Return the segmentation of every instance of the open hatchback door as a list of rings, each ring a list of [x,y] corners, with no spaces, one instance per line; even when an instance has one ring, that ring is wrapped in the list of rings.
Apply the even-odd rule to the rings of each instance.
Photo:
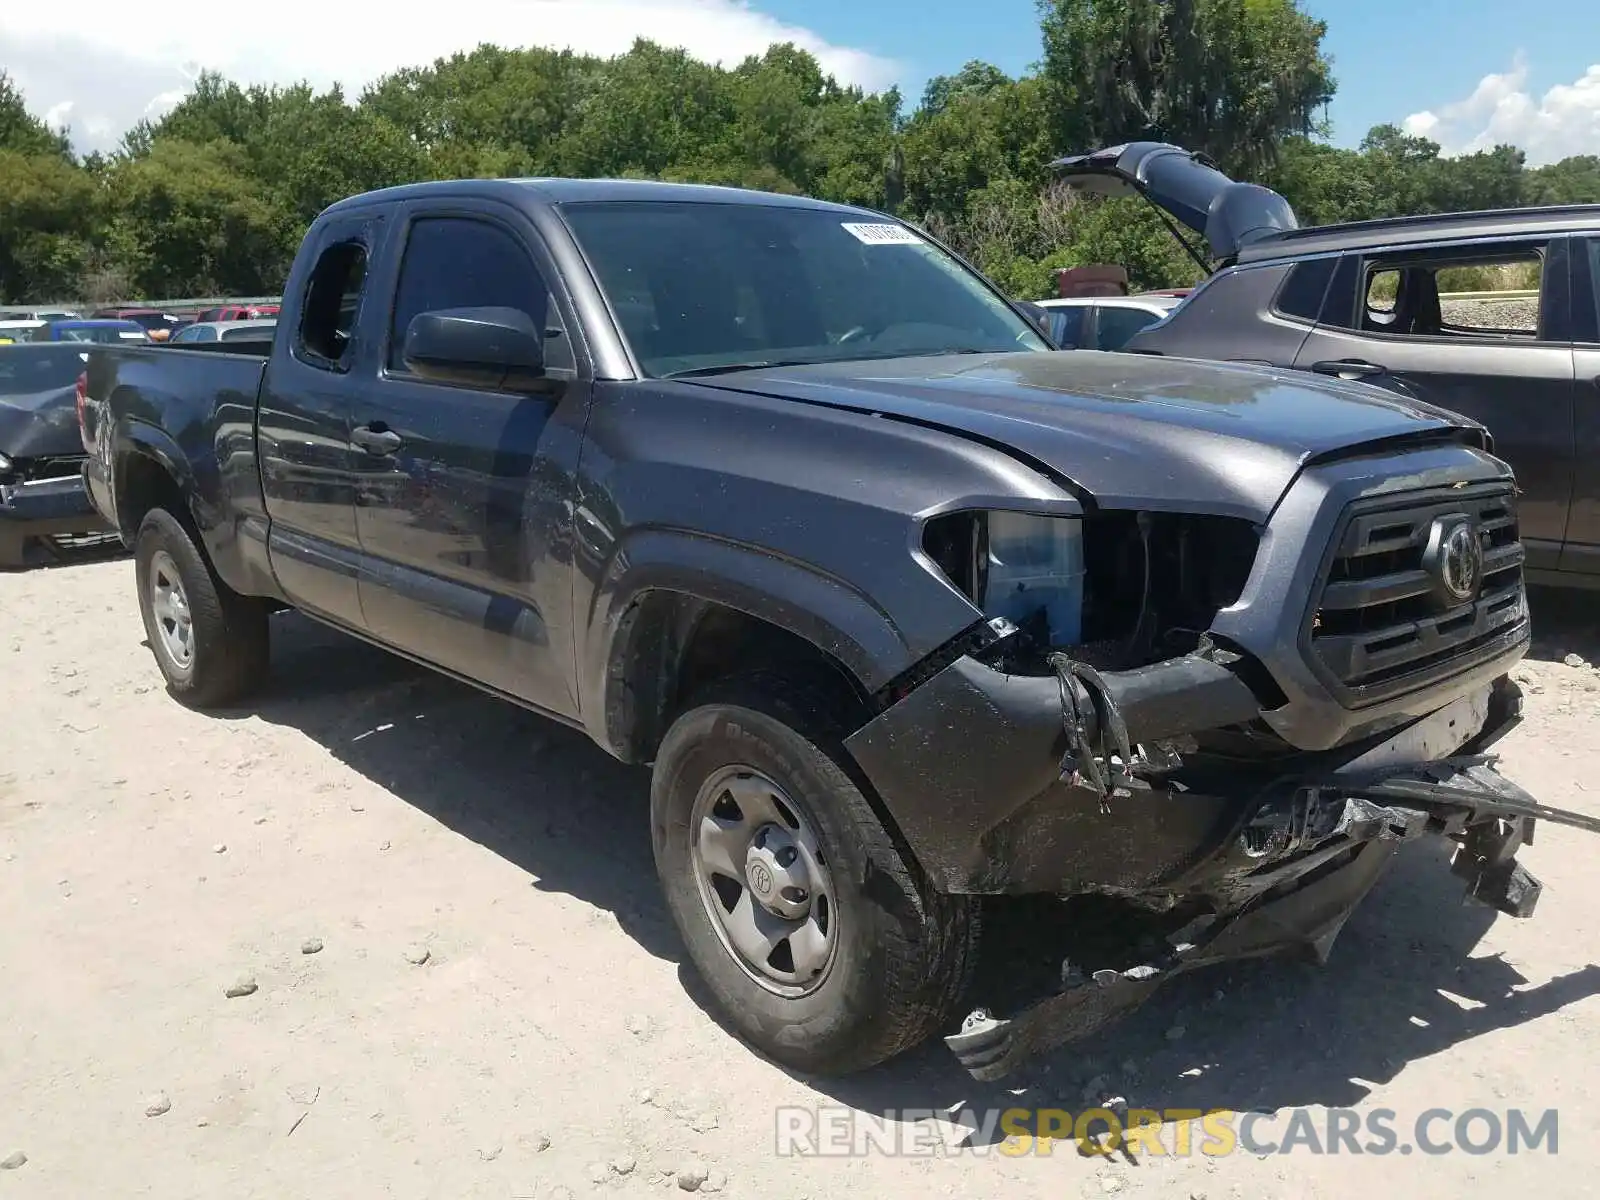
[[[1142,195],[1179,224],[1204,237],[1212,258],[1227,264],[1244,245],[1299,226],[1295,214],[1283,196],[1263,186],[1233,181],[1202,155],[1168,143],[1133,142],[1056,160],[1050,165],[1069,185],[1088,193],[1112,196]],[[1195,249],[1180,235],[1187,249],[1198,258]]]

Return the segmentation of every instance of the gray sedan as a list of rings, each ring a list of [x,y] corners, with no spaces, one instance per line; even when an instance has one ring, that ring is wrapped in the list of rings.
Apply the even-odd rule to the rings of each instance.
[[[248,320],[196,323],[180,328],[172,335],[167,344],[172,345],[207,342],[245,340],[252,341],[269,340],[276,325],[275,319]]]

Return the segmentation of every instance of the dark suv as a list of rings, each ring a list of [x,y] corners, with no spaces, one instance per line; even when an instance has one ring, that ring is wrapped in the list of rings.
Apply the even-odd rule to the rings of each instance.
[[[1600,204],[1407,217],[1301,229],[1285,198],[1263,187],[1233,181],[1195,153],[1161,143],[1134,143],[1057,161],[1068,182],[1102,194],[1141,194],[1205,239],[1220,268],[1162,321],[1133,336],[1127,351],[1258,363],[1362,380],[1462,414],[1487,425],[1497,453],[1513,466],[1521,493],[1520,517],[1530,583],[1600,587]]]

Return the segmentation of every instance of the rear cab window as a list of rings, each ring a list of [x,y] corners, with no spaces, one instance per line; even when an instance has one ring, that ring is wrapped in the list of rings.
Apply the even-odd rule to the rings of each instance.
[[[334,242],[323,249],[312,272],[303,303],[296,347],[299,357],[313,365],[332,370],[348,369],[353,339],[352,335],[360,298],[367,275],[368,258],[366,247],[360,240],[352,238]]]

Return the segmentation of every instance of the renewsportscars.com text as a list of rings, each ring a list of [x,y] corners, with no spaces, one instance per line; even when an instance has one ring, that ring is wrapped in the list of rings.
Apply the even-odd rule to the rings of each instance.
[[[1048,1155],[1059,1146],[1083,1153],[1223,1157],[1243,1151],[1255,1155],[1410,1155],[1559,1153],[1558,1110],[1430,1108],[1408,1116],[1386,1108],[1287,1108],[1273,1112],[1185,1109],[1091,1109],[1027,1108],[941,1111],[908,1109],[875,1114],[833,1106],[779,1108],[775,1115],[775,1152],[780,1156],[851,1156]]]

